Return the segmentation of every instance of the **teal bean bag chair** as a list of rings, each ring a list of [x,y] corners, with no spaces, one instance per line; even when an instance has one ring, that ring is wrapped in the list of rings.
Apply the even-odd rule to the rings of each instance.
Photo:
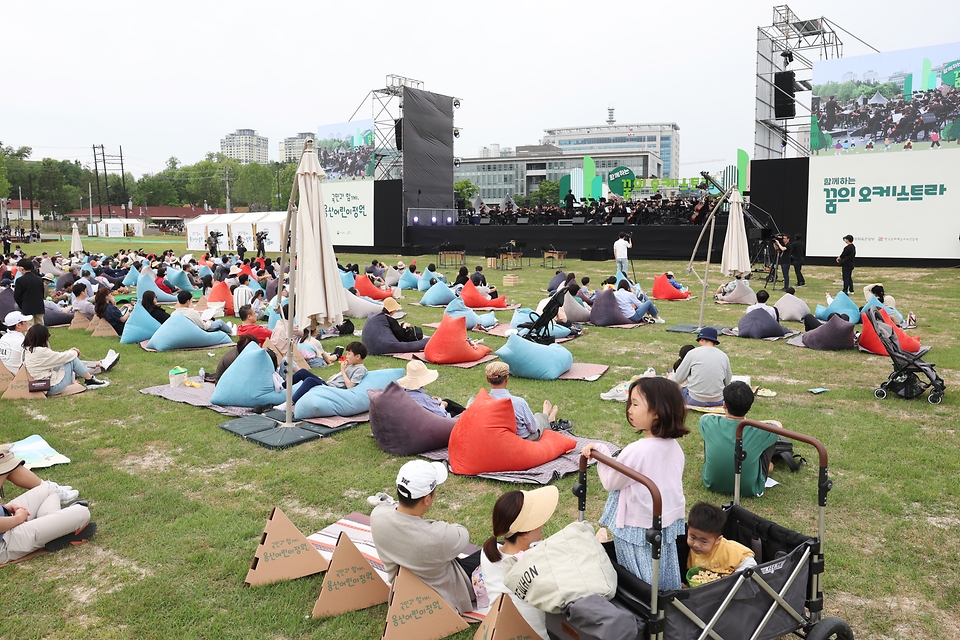
[[[141,305],[135,305],[128,319],[124,324],[124,328],[120,340],[120,344],[137,344],[145,340],[150,340],[161,326],[159,322],[151,316],[149,312]]]
[[[840,292],[829,306],[825,307],[818,304],[815,313],[815,317],[822,321],[827,321],[832,313],[838,313],[847,316],[847,320],[856,324],[860,324],[860,308],[846,293]]]
[[[178,313],[172,313],[170,319],[160,326],[148,342],[147,348],[162,352],[187,348],[200,348],[232,343],[231,337],[221,331],[207,332],[197,326],[184,316]]]
[[[521,308],[515,310],[512,318],[510,322],[511,327],[520,331],[521,335],[526,333],[529,329],[519,329],[519,325],[525,323],[533,323],[535,319],[531,318],[531,313],[535,313],[534,310],[527,308]],[[570,329],[554,322],[550,322],[548,333],[555,338],[564,338],[570,336]]]
[[[420,302],[421,306],[437,306],[446,305],[455,299],[456,296],[452,289],[448,287],[445,283],[438,282],[426,291]]]
[[[258,291],[263,291],[266,296],[266,292],[256,278],[252,277],[248,279],[248,285],[253,291],[255,293]]]
[[[442,282],[441,278],[428,269],[425,269],[419,278],[417,288],[420,291],[426,291],[430,289],[430,279],[436,278],[438,282]]]
[[[541,380],[554,380],[570,369],[573,363],[573,355],[560,344],[543,345],[527,340],[515,334],[509,336],[506,344],[495,353],[510,366],[510,375]]]
[[[213,275],[213,271],[206,265],[201,265],[198,270],[198,277],[202,278],[207,275]]]
[[[318,386],[311,389],[294,406],[294,417],[299,420],[309,418],[336,416],[351,416],[370,410],[370,401],[367,390],[383,390],[389,383],[398,380],[406,374],[403,368],[392,368],[370,371],[355,387],[348,389],[340,389],[328,386]]]
[[[251,343],[246,346],[236,359],[218,380],[211,399],[212,404],[224,406],[258,407],[266,404],[276,405],[286,401],[286,389],[275,392],[272,375],[274,370],[272,359],[266,351]]]
[[[133,287],[137,285],[138,280],[140,273],[136,269],[130,268],[122,281],[122,285],[128,287]]]
[[[93,267],[88,263],[83,264],[81,268],[81,274],[85,273],[93,277],[95,274]]]
[[[169,269],[167,272],[167,280],[176,287],[181,290],[194,291],[195,289],[190,282],[186,272],[179,269]]]
[[[487,328],[494,327],[497,323],[496,317],[492,311],[486,314],[480,315],[465,305],[465,303],[459,298],[455,298],[446,307],[444,313],[454,318],[462,316],[466,318],[466,328],[469,330],[478,325]]]
[[[349,271],[345,272],[341,270],[339,272],[340,278],[344,288],[347,289],[354,287],[355,281],[355,276],[353,272]]]
[[[418,289],[419,280],[416,274],[415,274],[409,269],[405,269],[398,282],[398,285],[401,289],[414,290]]]
[[[900,324],[903,322],[903,317],[898,310],[883,303],[882,304],[875,295],[871,295],[866,304],[861,308],[861,312],[865,312],[870,308],[875,306],[884,309],[888,315],[895,323]]]
[[[145,291],[150,290],[154,291],[156,295],[156,301],[161,304],[166,303],[177,303],[177,296],[164,292],[159,289],[150,274],[142,273],[139,277],[137,283],[137,301],[140,302]]]

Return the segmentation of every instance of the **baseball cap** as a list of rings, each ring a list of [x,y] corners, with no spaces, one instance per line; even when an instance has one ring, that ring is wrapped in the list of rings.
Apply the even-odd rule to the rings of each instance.
[[[432,493],[438,485],[444,483],[448,476],[448,472],[444,464],[439,462],[428,462],[424,460],[414,460],[404,464],[399,470],[396,482],[399,495],[412,500],[417,500]]]
[[[848,234],[849,235],[845,235],[842,239],[847,241],[852,242],[854,241],[854,237],[852,235]]]
[[[19,311],[11,311],[4,317],[4,324],[9,327],[13,327],[20,322],[28,321],[32,321],[32,316],[28,316]]]

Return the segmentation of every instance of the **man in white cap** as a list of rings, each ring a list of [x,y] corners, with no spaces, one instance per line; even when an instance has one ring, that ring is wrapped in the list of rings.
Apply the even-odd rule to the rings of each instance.
[[[471,575],[479,564],[479,550],[463,559],[457,557],[470,545],[468,531],[461,525],[425,519],[424,515],[434,503],[437,487],[447,479],[447,469],[442,463],[412,460],[401,467],[396,480],[399,505],[383,504],[375,508],[370,517],[372,538],[391,582],[395,579],[401,566],[411,571],[461,614],[472,609],[476,600],[472,585]]]
[[[418,405],[439,416],[447,418],[457,416],[465,410],[463,406],[449,399],[443,399],[431,396],[424,390],[425,386],[433,382],[438,378],[439,371],[428,369],[422,361],[412,360],[406,365],[406,375],[396,381]]]
[[[4,317],[4,323],[9,329],[0,339],[0,360],[3,364],[15,376],[22,364],[23,343],[25,335],[32,322],[32,318],[18,311],[12,311]]]

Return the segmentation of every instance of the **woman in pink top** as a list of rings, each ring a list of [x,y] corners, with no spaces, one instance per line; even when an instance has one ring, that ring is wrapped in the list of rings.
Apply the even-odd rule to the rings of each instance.
[[[680,565],[677,557],[676,538],[685,534],[685,503],[682,482],[685,458],[677,439],[689,433],[684,424],[686,412],[685,403],[678,384],[664,378],[639,378],[630,387],[626,416],[631,427],[645,436],[623,449],[616,460],[650,478],[659,488],[662,498],[662,550],[659,581],[660,589],[681,589]],[[600,523],[608,527],[613,533],[618,562],[636,576],[649,583],[652,579],[651,547],[646,538],[646,529],[652,526],[652,498],[644,486],[604,465],[598,465],[598,474],[602,484],[610,493]],[[589,458],[593,450],[610,456],[609,450],[601,443],[590,443],[583,447],[582,454]]]

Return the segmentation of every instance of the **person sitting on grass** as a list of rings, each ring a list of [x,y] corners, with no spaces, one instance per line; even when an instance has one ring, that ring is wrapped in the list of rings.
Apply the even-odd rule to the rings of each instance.
[[[177,292],[180,290],[166,278],[167,267],[163,264],[159,264],[156,268],[155,284],[163,293],[172,294]]]
[[[236,344],[225,352],[218,363],[214,373],[206,372],[203,381],[215,384],[224,373],[235,361],[241,352],[250,344],[257,342],[253,335],[246,335],[239,338]]]
[[[577,296],[587,304],[592,306],[596,292],[589,289],[590,279],[587,275],[581,278],[581,286],[578,291]]]
[[[125,323],[129,317],[129,313],[132,309],[132,304],[126,304],[119,308],[116,305],[112,292],[106,288],[101,288],[96,292],[94,306],[96,315],[103,320],[107,321],[113,328],[118,336],[122,335]]]
[[[241,321],[237,331],[237,336],[252,335],[256,340],[258,345],[262,347],[264,340],[271,338],[273,333],[267,326],[257,324],[256,314],[251,305],[247,304],[240,307],[237,313]]]
[[[0,444],[0,499],[3,499],[3,485],[9,480],[13,485],[26,490],[32,489],[43,484],[49,485],[57,491],[61,503],[69,503],[77,499],[80,492],[68,485],[62,486],[52,481],[41,480],[36,474],[25,466],[25,461],[17,457],[12,451],[10,444]]]
[[[192,306],[192,294],[188,291],[181,291],[177,294],[178,302],[175,307],[174,314],[181,314],[197,326],[206,332],[221,331],[229,335],[235,335],[236,329],[234,325],[219,319],[204,321],[201,316]]]
[[[557,430],[570,428],[568,421],[557,421],[559,406],[552,404],[548,399],[543,402],[543,412],[534,414],[525,399],[512,395],[507,389],[510,372],[509,364],[501,361],[488,363],[485,369],[486,380],[491,387],[489,394],[492,398],[499,399],[508,398],[512,402],[516,419],[516,430],[518,437],[532,441],[538,441],[544,431],[552,429]]]
[[[668,283],[674,288],[684,293],[688,291],[688,288],[677,281],[673,272],[671,271],[666,271],[664,274],[667,279]]]
[[[238,283],[237,287],[233,289],[233,299],[237,317],[243,319],[239,311],[244,306],[249,305],[253,299],[254,293],[253,289],[249,285],[250,276],[246,273],[242,273],[238,275]]]
[[[722,535],[727,515],[720,507],[704,502],[698,502],[690,510],[687,522],[687,543],[690,550],[687,562],[687,570],[697,567],[725,576],[757,565],[753,551],[738,542],[725,539]]]
[[[340,360],[340,372],[331,377],[326,381],[306,369],[298,368],[296,362],[293,363],[293,383],[301,383],[292,396],[292,401],[294,405],[310,390],[317,386],[329,386],[341,389],[350,389],[360,383],[367,374],[367,370],[363,363],[368,353],[366,346],[360,342],[354,341],[347,345]],[[286,411],[286,402],[274,407],[279,411]]]
[[[33,325],[27,332],[24,340],[23,363],[32,380],[50,380],[50,389],[45,392],[48,397],[56,396],[64,391],[79,375],[90,389],[109,386],[109,382],[95,378],[80,359],[80,350],[74,347],[62,352],[56,352],[49,348],[50,331],[43,325]]]
[[[158,322],[162,324],[170,318],[170,314],[159,305],[157,303],[156,294],[153,290],[148,290],[143,292],[141,303],[144,309]]]
[[[723,402],[723,388],[732,381],[732,370],[728,356],[717,347],[720,343],[717,330],[712,327],[703,327],[697,337],[698,346],[685,355],[671,378],[679,385],[687,384],[682,390],[686,404],[692,406],[721,406]]]
[[[662,323],[666,322],[658,315],[658,310],[651,300],[642,293],[635,293],[629,281],[623,278],[616,287],[615,296],[620,312],[632,323],[643,322],[645,316],[649,313],[654,323]]]
[[[756,309],[762,309],[770,315],[775,320],[779,323],[779,310],[766,304],[769,299],[769,294],[766,290],[762,289],[756,292],[757,303],[753,305],[748,306],[744,314],[745,315]]]
[[[296,346],[306,361],[310,368],[324,367],[338,360],[339,355],[330,354],[326,352],[318,338],[314,336],[314,330],[310,329],[304,329],[302,336],[296,341]],[[338,348],[341,353],[344,349]]]
[[[400,342],[414,342],[423,338],[422,330],[406,322],[400,322],[394,318],[396,313],[402,309],[401,305],[392,297],[382,300],[383,308],[381,312],[385,317],[389,328],[396,339]]]
[[[439,371],[428,369],[424,363],[418,360],[412,360],[407,364],[405,376],[397,380],[397,384],[406,391],[409,396],[419,405],[428,411],[441,417],[448,418],[458,416],[466,408],[451,400],[431,396],[425,391],[424,387],[438,379]]]
[[[81,283],[77,283],[72,286],[72,292],[74,296],[74,300],[72,306],[73,311],[82,315],[88,320],[92,320],[96,312],[94,305],[89,299],[87,289],[85,285]]]

